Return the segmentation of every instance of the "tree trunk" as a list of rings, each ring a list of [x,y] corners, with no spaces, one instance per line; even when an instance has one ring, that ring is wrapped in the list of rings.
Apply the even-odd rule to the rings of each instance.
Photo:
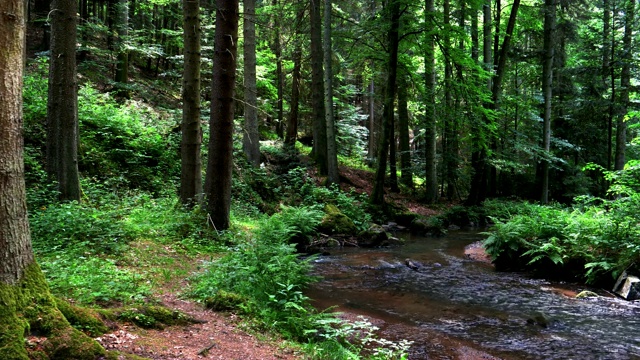
[[[115,25],[115,30],[117,34],[116,44],[117,56],[116,70],[115,79],[118,95],[128,97],[128,92],[123,85],[128,84],[128,59],[129,53],[126,49],[125,41],[128,34],[129,19],[128,0],[119,0],[116,6],[116,17],[117,21]]]
[[[399,38],[399,26],[401,14],[399,0],[390,0],[388,5],[389,9],[390,25],[388,36],[389,56],[387,66],[387,84],[385,94],[382,130],[378,154],[378,161],[371,198],[372,205],[384,205],[384,184],[387,165],[387,156],[389,149],[389,141],[392,130],[390,127],[394,116],[394,105],[396,85]]]
[[[413,178],[411,162],[411,156],[409,136],[409,125],[408,100],[408,88],[409,84],[407,80],[408,75],[406,73],[402,75],[402,79],[398,88],[398,131],[399,135],[400,157],[401,183],[409,188],[413,188]]]
[[[257,168],[260,164],[260,150],[257,107],[256,63],[256,43],[255,20],[255,0],[244,0],[244,23],[243,27],[244,41],[244,124],[245,130],[243,136],[243,149],[249,163]]]
[[[332,53],[331,30],[331,13],[332,5],[331,0],[324,0],[324,37],[323,41],[324,49],[324,86],[325,108],[327,143],[327,185],[339,183],[339,178],[337,154],[336,137],[335,123],[333,107],[333,92],[332,79],[333,75],[332,68]]]
[[[426,34],[425,59],[425,115],[426,119],[425,130],[425,169],[426,173],[425,180],[425,201],[430,204],[436,202],[438,195],[437,168],[436,163],[436,151],[437,139],[435,95],[436,95],[435,46],[435,34]],[[425,23],[435,27],[435,11],[434,0],[426,0],[426,4]]]
[[[320,175],[327,175],[328,171],[327,142],[326,123],[323,86],[323,58],[320,5],[321,0],[310,0],[311,42],[311,57],[312,79],[311,87],[312,93],[313,135],[313,156],[317,162]]]
[[[56,0],[52,2],[51,21],[51,60],[49,72],[49,82],[47,112],[47,172],[51,178],[58,182],[59,195],[61,200],[73,200],[80,201],[81,197],[78,168],[78,157],[77,153],[78,145],[77,87],[76,64],[76,42],[77,0]]]
[[[294,66],[292,72],[292,90],[290,108],[285,143],[287,146],[294,147],[297,140],[298,126],[299,100],[300,91],[301,71],[302,51],[300,42],[296,42],[293,57]]]
[[[213,224],[217,230],[226,230],[230,224],[231,187],[233,158],[233,138],[234,96],[236,71],[239,9],[239,0],[216,0],[216,27],[215,31],[211,102],[210,135],[206,178],[205,183],[205,191],[207,199],[207,209]]]
[[[181,158],[181,176],[180,197],[182,204],[189,205],[202,201],[202,172],[201,153],[202,131],[200,122],[201,108],[200,90],[201,86],[200,72],[201,54],[201,46],[200,42],[201,34],[199,0],[184,0],[183,5],[184,27],[184,69],[182,95],[183,103]]]
[[[445,58],[444,74],[445,107],[443,152],[444,172],[444,179],[446,183],[446,195],[451,201],[455,194],[455,188],[457,180],[457,159],[458,155],[455,151],[455,143],[457,134],[455,132],[454,117],[452,113],[453,107],[453,99],[452,94],[453,90],[452,77],[452,60],[450,54],[451,47],[450,28],[450,0],[444,0],[443,9],[443,20],[446,31],[443,37]]]
[[[0,108],[0,183],[0,305],[0,359],[29,359],[25,344],[24,334],[35,333],[47,338],[42,346],[48,358],[83,359],[103,357],[107,353],[97,342],[70,326],[58,309],[32,251],[28,220],[25,190],[22,127],[23,123],[22,85],[25,27],[24,8],[22,0],[2,0],[0,4],[0,86],[2,101]],[[75,13],[63,12],[64,7],[57,7],[64,20],[74,25]]]
[[[551,124],[553,67],[555,53],[554,42],[556,15],[556,0],[545,0],[544,9],[545,20],[544,23],[544,47],[543,51],[544,55],[543,68],[542,90],[544,99],[543,132],[543,149],[546,155],[550,155]],[[548,159],[542,159],[542,184],[541,203],[545,204],[548,203],[549,183],[549,163]]]
[[[616,138],[615,155],[614,170],[623,170],[625,165],[626,139],[626,133],[627,125],[625,120],[629,104],[629,100],[632,58],[633,50],[633,41],[632,37],[634,29],[635,15],[635,4],[636,0],[627,0],[627,5],[625,13],[625,28],[623,40],[623,44],[624,52],[621,73],[620,82],[621,87],[620,92],[621,111],[616,120]]]
[[[368,110],[369,114],[368,125],[368,159],[371,160],[376,156],[377,144],[376,140],[375,101],[375,86],[373,74],[368,87]]]
[[[281,35],[280,36],[281,24],[281,13],[278,11],[275,16],[274,27],[274,38],[273,47],[276,60],[276,78],[277,100],[277,118],[275,124],[276,132],[280,139],[284,138],[283,129],[283,118],[284,110],[283,112],[284,102],[283,98],[284,94],[284,78],[282,54]],[[272,5],[277,8],[278,6],[278,0],[273,0]]]

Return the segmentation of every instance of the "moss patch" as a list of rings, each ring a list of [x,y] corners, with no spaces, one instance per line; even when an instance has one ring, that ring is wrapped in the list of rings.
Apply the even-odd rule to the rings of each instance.
[[[160,306],[154,306],[145,305],[141,306],[129,307],[124,308],[102,309],[97,311],[106,318],[113,321],[119,321],[130,322],[142,328],[149,328],[162,329],[166,326],[179,325],[186,325],[198,322],[195,319],[179,311]]]
[[[357,233],[358,229],[352,220],[338,209],[334,204],[327,204],[324,210],[326,214],[323,218],[321,223],[319,226],[319,231],[331,234],[337,234],[352,235]]]
[[[56,303],[58,308],[73,327],[88,334],[89,336],[94,337],[104,334],[110,331],[109,327],[105,325],[98,312],[94,310],[73,305],[62,299],[55,298]]]
[[[46,337],[41,349],[30,349],[33,358],[66,359],[95,359],[106,354],[104,348],[94,340],[71,326],[59,309],[50,291],[38,264],[34,262],[26,269],[22,280],[16,285],[0,284],[0,359],[6,360],[21,359],[29,359],[29,352],[25,346],[24,336],[31,334]]]

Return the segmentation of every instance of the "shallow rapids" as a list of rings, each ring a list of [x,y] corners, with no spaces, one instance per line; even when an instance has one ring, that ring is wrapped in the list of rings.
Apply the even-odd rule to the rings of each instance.
[[[319,258],[316,262],[316,273],[325,278],[313,287],[309,294],[320,308],[337,305],[340,310],[372,315],[385,321],[384,336],[395,339],[406,338],[414,341],[410,359],[455,358],[439,356],[432,337],[419,335],[439,333],[481,349],[498,357],[513,359],[640,359],[640,305],[610,297],[579,299],[566,296],[567,290],[580,290],[585,287],[554,283],[528,277],[524,274],[497,272],[488,264],[469,259],[464,254],[464,247],[483,238],[479,233],[459,231],[440,238],[406,237],[407,244],[398,248],[366,249],[347,248],[333,251],[331,255]],[[419,266],[416,271],[406,265],[406,259]]]

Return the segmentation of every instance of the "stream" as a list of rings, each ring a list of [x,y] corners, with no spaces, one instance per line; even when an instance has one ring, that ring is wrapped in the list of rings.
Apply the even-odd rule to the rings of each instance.
[[[584,286],[566,284],[531,278],[519,273],[496,272],[490,264],[470,259],[464,254],[466,246],[484,238],[476,231],[453,231],[444,237],[416,237],[406,234],[397,234],[406,240],[406,246],[372,249],[352,248],[335,249],[315,261],[315,273],[323,278],[308,293],[319,310],[335,305],[338,311],[364,315],[377,319],[383,337],[392,340],[406,339],[414,341],[409,359],[475,359],[479,358],[528,359],[640,359],[640,304],[614,298],[601,291],[604,296],[596,298],[576,299],[565,294],[583,290]],[[482,355],[460,355],[460,347],[479,350]],[[410,259],[420,267],[415,271],[405,265],[405,259]]]

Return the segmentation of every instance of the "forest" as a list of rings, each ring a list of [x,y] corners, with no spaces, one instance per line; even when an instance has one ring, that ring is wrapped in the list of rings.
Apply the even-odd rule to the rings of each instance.
[[[0,359],[427,359],[634,358],[640,356],[634,300],[640,298],[640,116],[638,57],[638,5],[635,0],[366,0],[269,0],[1,0],[0,11]]]

